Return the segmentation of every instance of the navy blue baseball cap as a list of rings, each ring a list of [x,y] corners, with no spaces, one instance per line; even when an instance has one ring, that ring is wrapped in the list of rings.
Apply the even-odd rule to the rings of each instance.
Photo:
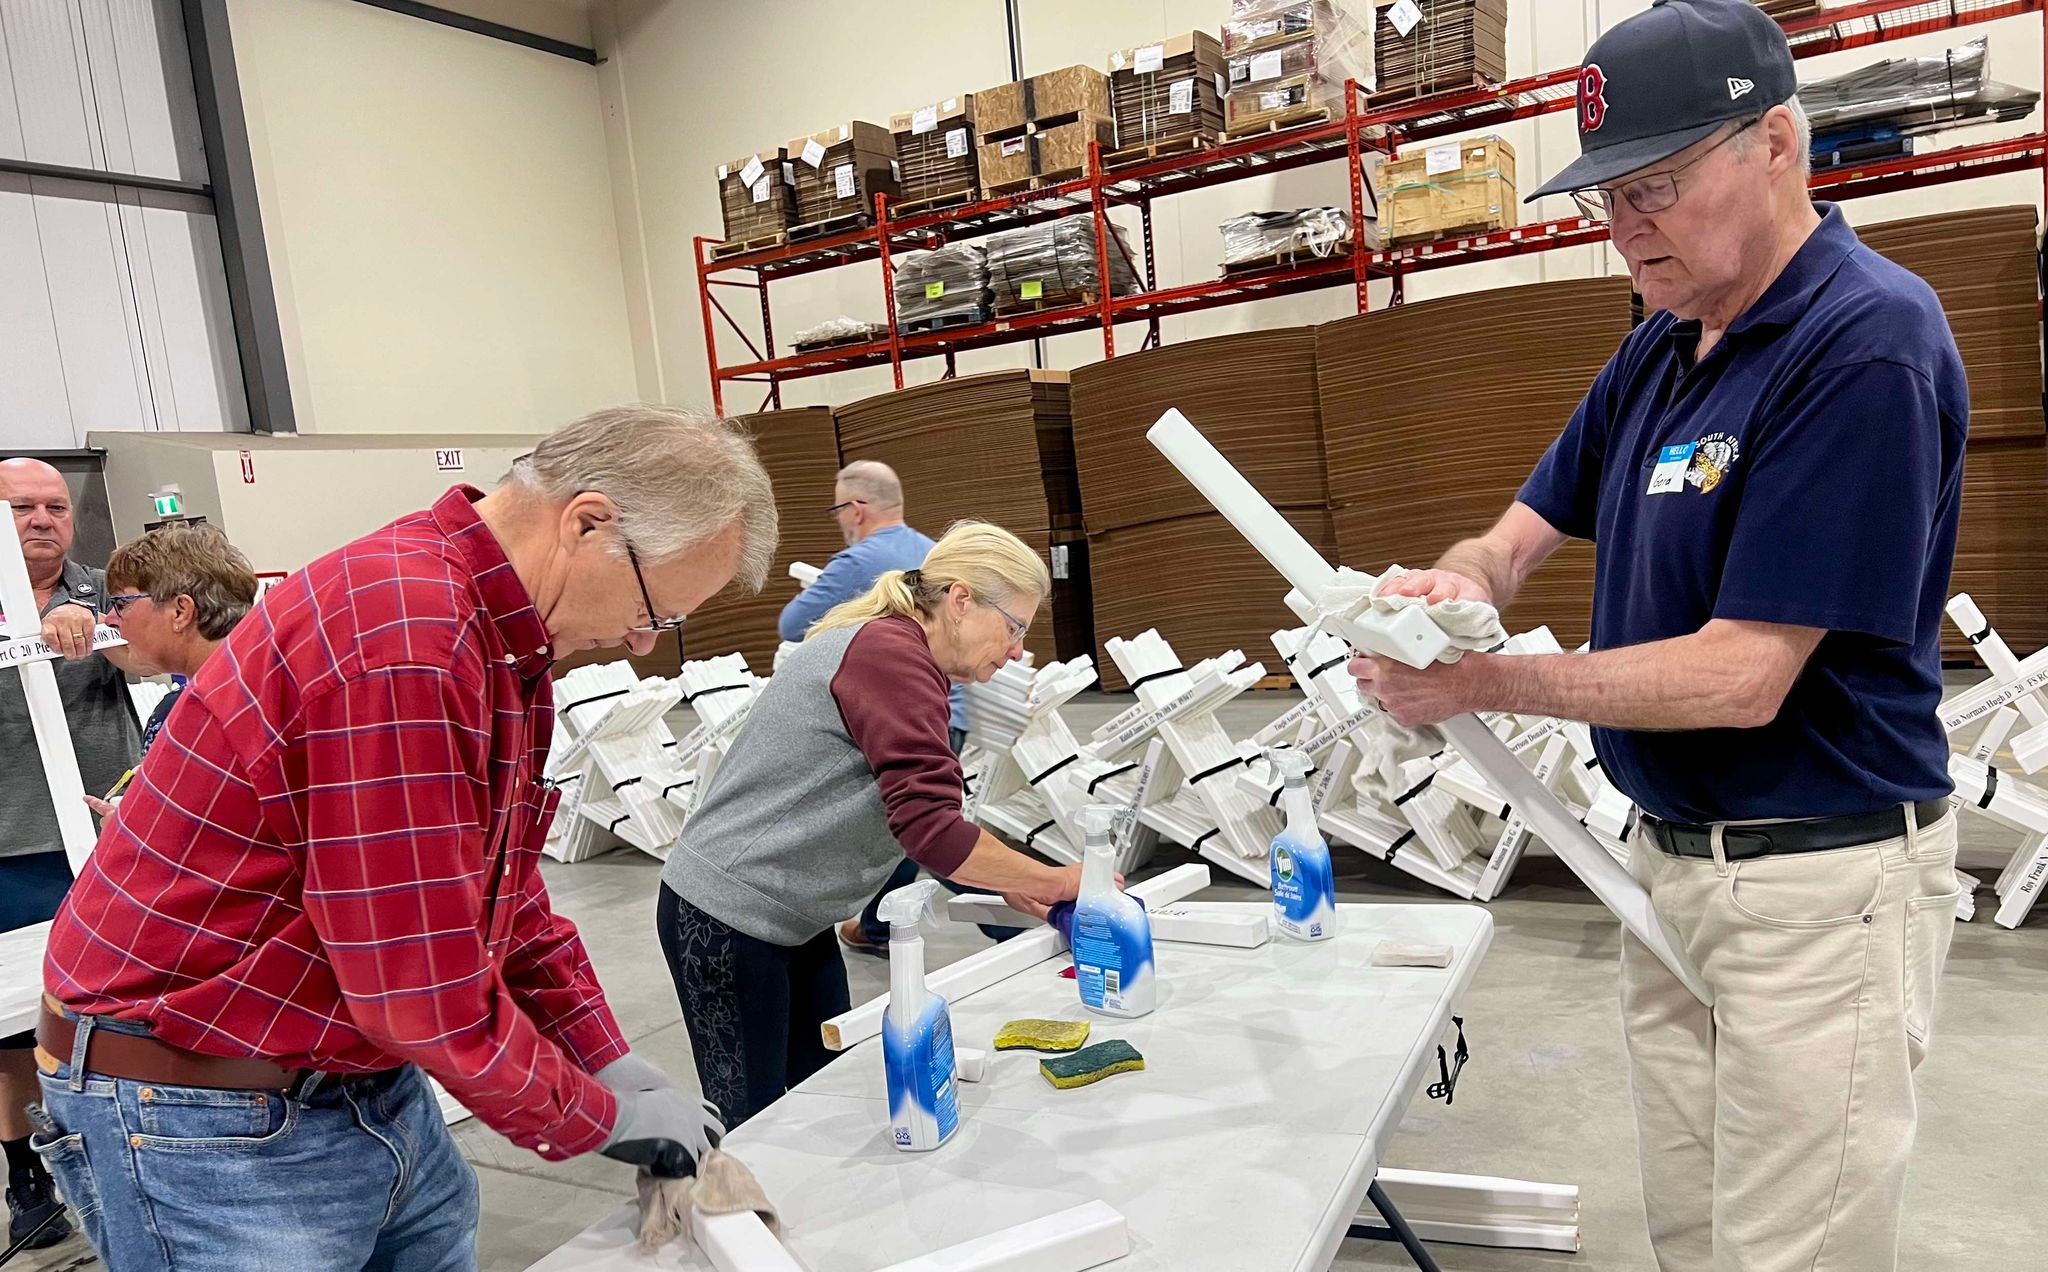
[[[1666,159],[1701,140],[1729,121],[1751,119],[1792,97],[1799,90],[1790,49],[1782,27],[1748,0],[1657,0],[1650,9],[1621,22],[1594,42],[1583,61],[1576,89],[1581,156],[1524,200],[1602,185]]]

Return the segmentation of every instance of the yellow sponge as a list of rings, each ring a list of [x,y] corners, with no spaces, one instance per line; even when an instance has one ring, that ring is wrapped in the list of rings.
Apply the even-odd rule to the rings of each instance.
[[[1119,1072],[1145,1069],[1142,1055],[1126,1041],[1114,1038],[1069,1055],[1042,1060],[1039,1067],[1041,1073],[1055,1088],[1066,1089],[1088,1085]]]
[[[1040,1019],[1024,1019],[1006,1023],[994,1037],[994,1046],[997,1051],[1024,1049],[1051,1052],[1065,1052],[1077,1050],[1086,1042],[1090,1032],[1090,1022]]]

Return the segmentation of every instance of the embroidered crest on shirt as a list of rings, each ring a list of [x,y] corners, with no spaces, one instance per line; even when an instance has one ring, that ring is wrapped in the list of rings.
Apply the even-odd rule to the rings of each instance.
[[[1703,494],[1713,492],[1739,459],[1739,441],[1727,433],[1712,433],[1698,440],[1685,480],[1687,484],[1698,488]]]

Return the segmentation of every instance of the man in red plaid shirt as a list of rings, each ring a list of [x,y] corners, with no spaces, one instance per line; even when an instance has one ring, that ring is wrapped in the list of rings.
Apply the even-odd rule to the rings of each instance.
[[[601,411],[547,438],[489,495],[465,487],[321,559],[276,586],[197,675],[170,717],[53,925],[37,1054],[44,1097],[38,1144],[111,1272],[164,1268],[436,1271],[473,1268],[478,1185],[447,1133],[425,1074],[511,1140],[553,1161],[597,1149],[630,1162],[694,1160],[720,1133],[708,1109],[628,1051],[572,924],[552,913],[537,862],[555,796],[539,781],[554,719],[547,669],[560,653],[623,644],[638,653],[736,575],[758,589],[777,538],[772,490],[748,440],[723,422],[656,406]]]

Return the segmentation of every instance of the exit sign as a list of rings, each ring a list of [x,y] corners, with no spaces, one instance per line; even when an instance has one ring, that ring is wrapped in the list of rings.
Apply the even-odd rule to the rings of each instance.
[[[437,469],[443,472],[456,472],[464,470],[463,451],[459,448],[454,449],[436,449],[435,454]]]
[[[175,493],[153,495],[153,504],[156,515],[162,518],[175,518],[181,516],[181,496]]]

